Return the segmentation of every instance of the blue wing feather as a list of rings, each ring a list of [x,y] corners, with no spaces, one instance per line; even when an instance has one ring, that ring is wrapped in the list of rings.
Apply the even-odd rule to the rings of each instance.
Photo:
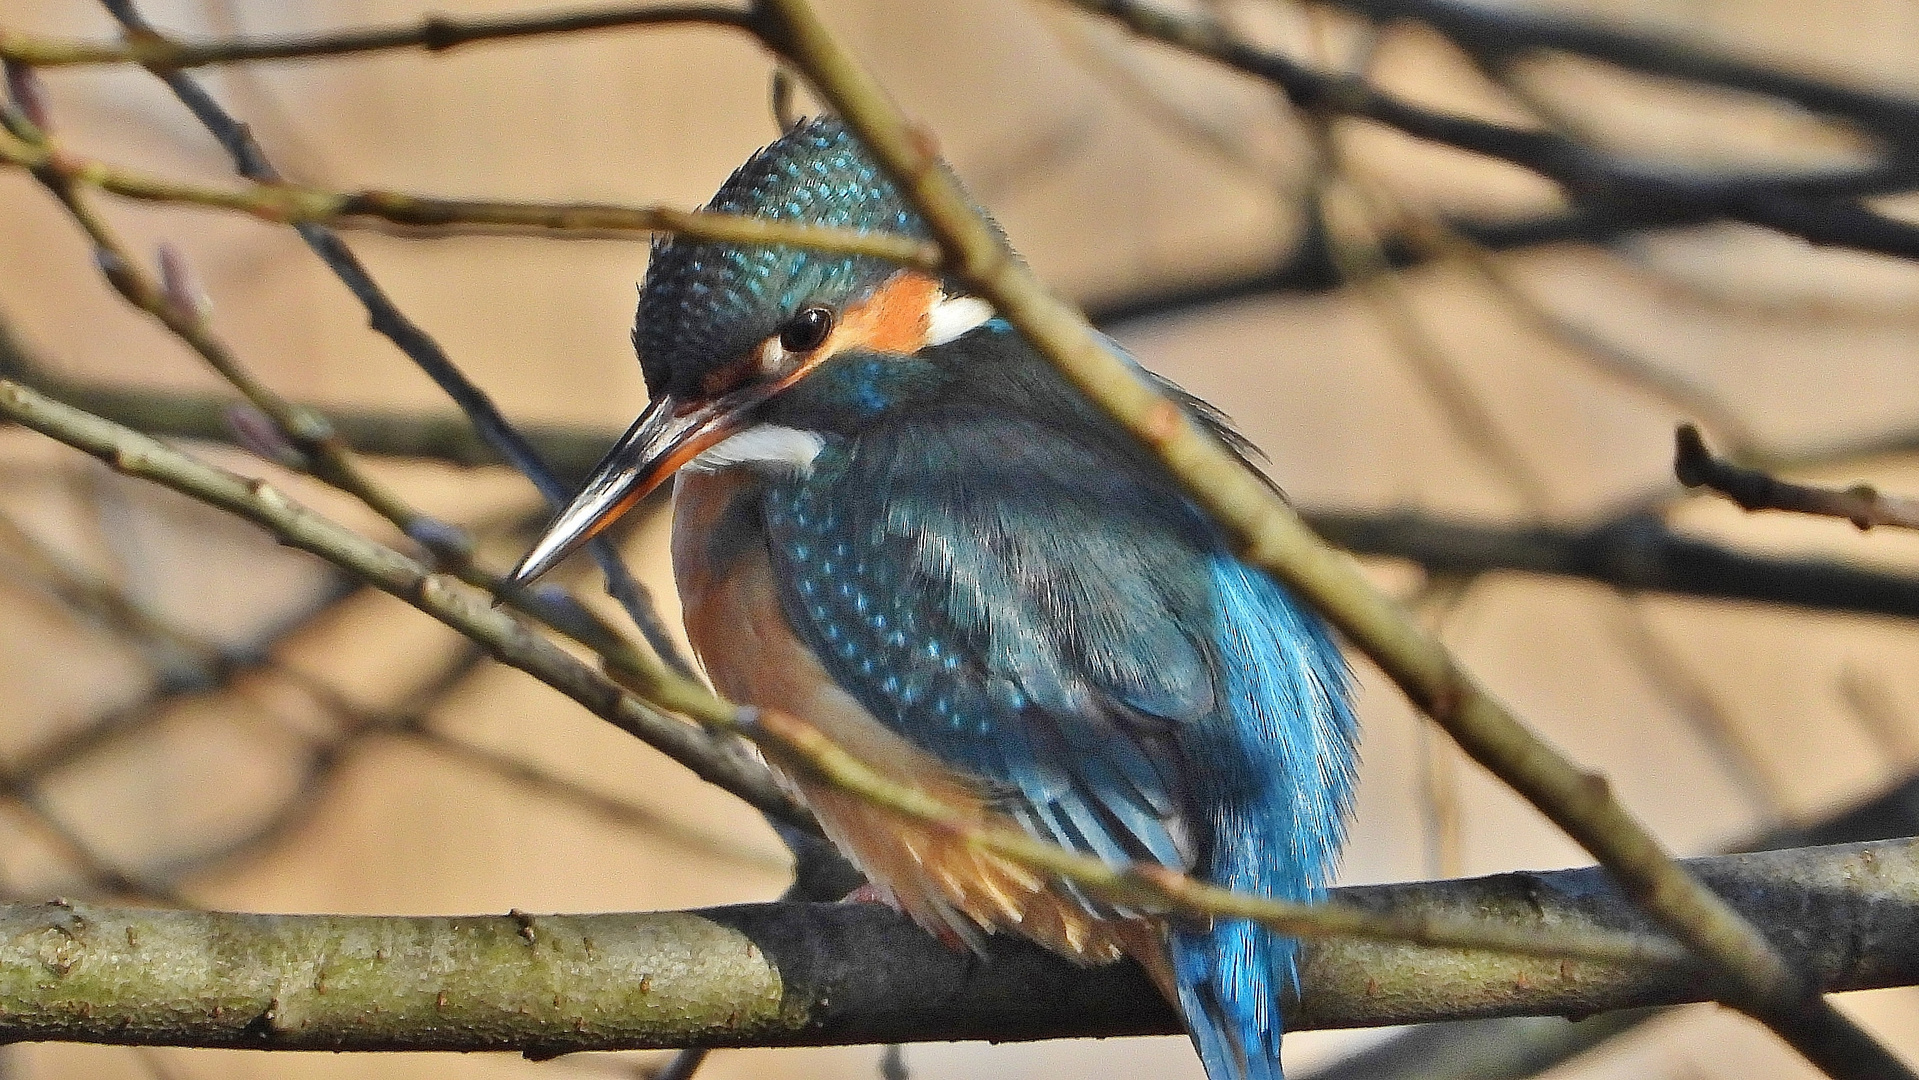
[[[1214,882],[1238,891],[1302,901],[1320,899],[1334,869],[1353,795],[1358,727],[1347,696],[1347,668],[1324,627],[1271,580],[1226,556],[1212,564],[1219,602],[1218,638],[1227,684],[1227,711],[1187,730],[1184,741],[1191,755],[1216,764],[1199,779],[1198,798],[1210,808],[1211,852],[1207,874]],[[1282,997],[1297,990],[1294,941],[1246,920],[1222,920],[1205,929],[1175,929],[1170,941],[1182,1008],[1209,1075],[1217,1080],[1277,1080]]]

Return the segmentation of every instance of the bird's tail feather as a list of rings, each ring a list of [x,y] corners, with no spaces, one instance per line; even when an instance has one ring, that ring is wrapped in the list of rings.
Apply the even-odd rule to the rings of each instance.
[[[1223,920],[1208,930],[1171,930],[1168,940],[1177,1006],[1210,1080],[1283,1080],[1279,1051],[1282,1029],[1278,976],[1292,971],[1292,942],[1245,920]]]

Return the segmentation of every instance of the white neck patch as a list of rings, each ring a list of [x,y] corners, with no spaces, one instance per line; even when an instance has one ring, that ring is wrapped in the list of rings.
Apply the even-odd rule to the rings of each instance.
[[[781,475],[805,475],[811,472],[813,462],[824,446],[824,438],[817,433],[778,425],[760,424],[735,434],[697,456],[686,467],[693,470],[711,473],[742,465],[764,472]]]
[[[949,297],[942,294],[932,305],[929,316],[926,344],[930,346],[945,344],[980,326],[995,317],[996,311],[989,302],[980,298],[965,295]]]

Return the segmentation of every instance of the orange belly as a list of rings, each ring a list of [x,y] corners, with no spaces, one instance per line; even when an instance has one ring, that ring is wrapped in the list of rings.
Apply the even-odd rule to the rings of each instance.
[[[681,473],[676,483],[673,561],[690,640],[718,691],[731,700],[785,711],[812,724],[842,747],[890,778],[926,791],[985,827],[1018,828],[1013,819],[985,808],[976,786],[890,731],[833,681],[809,648],[795,636],[783,615],[763,538],[724,535],[742,520],[732,512],[736,499],[750,497],[752,480],[733,471],[716,474]],[[1162,930],[1153,922],[1097,919],[1044,877],[954,836],[881,811],[863,800],[802,777],[788,779],[816,814],[829,837],[905,912],[923,926],[976,941],[981,929],[1015,932],[1082,962],[1105,963],[1130,953],[1138,957],[1164,986]]]

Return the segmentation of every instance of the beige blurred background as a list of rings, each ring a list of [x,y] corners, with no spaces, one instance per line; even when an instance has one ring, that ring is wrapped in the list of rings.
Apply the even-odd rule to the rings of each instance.
[[[783,851],[755,814],[518,673],[483,667],[427,710],[439,739],[363,737],[303,790],[306,755],[344,723],[315,682],[374,712],[401,705],[457,647],[450,635],[393,600],[360,594],[275,647],[280,672],[246,672],[220,691],[179,696],[153,721],[53,772],[31,801],[0,801],[0,888],[13,897],[100,896],[102,868],[157,876],[199,859],[173,886],[187,903],[242,910],[435,913],[663,908],[768,899],[784,886]],[[1122,337],[1146,362],[1227,409],[1271,456],[1274,476],[1305,507],[1421,508],[1500,521],[1592,521],[1628,499],[1670,493],[1671,408],[1588,367],[1461,269],[1406,274],[1402,309],[1345,293],[1236,303],[1129,326]],[[1272,261],[1295,237],[1311,141],[1268,90],[1150,49],[1038,3],[905,4],[841,0],[826,14],[942,145],[1045,279],[1067,296],[1097,302]],[[1919,764],[1919,634],[1903,623],[1666,598],[1628,600],[1598,586],[1505,575],[1477,582],[1442,613],[1445,636],[1496,691],[1565,751],[1610,775],[1622,797],[1680,852],[1708,852],[1773,823],[1809,820],[1877,790]],[[205,79],[291,177],[317,185],[507,198],[695,205],[775,129],[767,107],[768,59],[747,40],[709,29],[617,33],[210,72]],[[1713,391],[1769,444],[1789,450],[1919,420],[1919,268],[1727,227],[1644,238],[1607,253],[1561,247],[1506,259],[1524,289],[1553,311]],[[621,427],[643,405],[627,336],[644,243],[474,237],[424,240],[354,232],[349,241],[395,298],[516,420]],[[200,635],[242,642],[309,601],[324,575],[248,528],[124,479],[34,435],[0,431],[0,506],[44,543]],[[163,240],[184,251],[212,300],[217,328],[278,391],[322,406],[443,409],[444,402],[290,232],[230,216],[112,204],[111,217],[146,253]],[[1362,667],[1365,773],[1344,880],[1368,882],[1587,862],[1535,813],[1432,737],[1377,673]],[[61,373],[126,386],[220,391],[198,360],[107,291],[74,227],[26,176],[0,172],[0,313]],[[147,696],[170,659],[72,613],[12,539],[0,544],[0,761],[19,757]],[[1827,160],[1849,145],[1799,115],[1567,62],[1525,72],[1535,95],[1611,145],[1703,164]],[[1919,94],[1919,7],[1905,2],[1623,1],[1586,7],[1800,68]],[[622,1076],[659,1055],[588,1055],[538,1065],[507,1056],[331,1056],[17,1045],[0,1051],[0,1077],[439,1077]],[[59,136],[76,151],[175,176],[223,180],[228,165],[211,138],[143,71],[69,70],[46,75]],[[1708,1007],[1658,1023],[1555,1076],[1796,1078],[1810,1071],[1759,1028]],[[1411,206],[1490,216],[1552,206],[1554,190],[1526,174],[1379,132],[1344,137],[1352,163]],[[907,1047],[914,1078],[1201,1076],[1183,1039]],[[1919,539],[1832,522],[1753,517],[1701,500],[1673,512],[1679,526],[1743,546],[1919,570]],[[307,30],[418,17],[402,0],[153,0],[145,10],[164,29],[207,34]],[[1472,451],[1419,380],[1389,326],[1410,317],[1523,457],[1545,492],[1530,502]],[[1433,37],[1404,29],[1386,36],[1374,61],[1382,82],[1418,100],[1511,120],[1525,116]],[[379,473],[433,512],[469,524],[529,510],[530,490],[505,471],[381,463]],[[875,1077],[877,1048],[720,1052],[702,1077]],[[1352,27],[1264,1],[1217,4],[1250,32],[1302,55],[1346,62]],[[114,27],[92,0],[5,0],[5,28],[98,38]],[[1919,995],[1883,991],[1839,1000],[1907,1055],[1919,1055]],[[1873,459],[1813,476],[1919,492],[1913,461]],[[1297,1074],[1378,1036],[1307,1033],[1287,1039]],[[671,608],[659,527],[632,537],[629,552]],[[541,787],[475,764],[475,751],[537,767],[563,783]],[[391,530],[297,480],[299,494],[386,539]],[[468,15],[524,9],[513,0],[459,0],[432,6]],[[1377,563],[1380,580],[1411,596],[1423,585],[1412,568]],[[591,804],[594,796],[651,811],[660,827]],[[223,858],[198,858],[279,819],[279,826]],[[205,452],[253,473],[274,471],[237,450]]]

